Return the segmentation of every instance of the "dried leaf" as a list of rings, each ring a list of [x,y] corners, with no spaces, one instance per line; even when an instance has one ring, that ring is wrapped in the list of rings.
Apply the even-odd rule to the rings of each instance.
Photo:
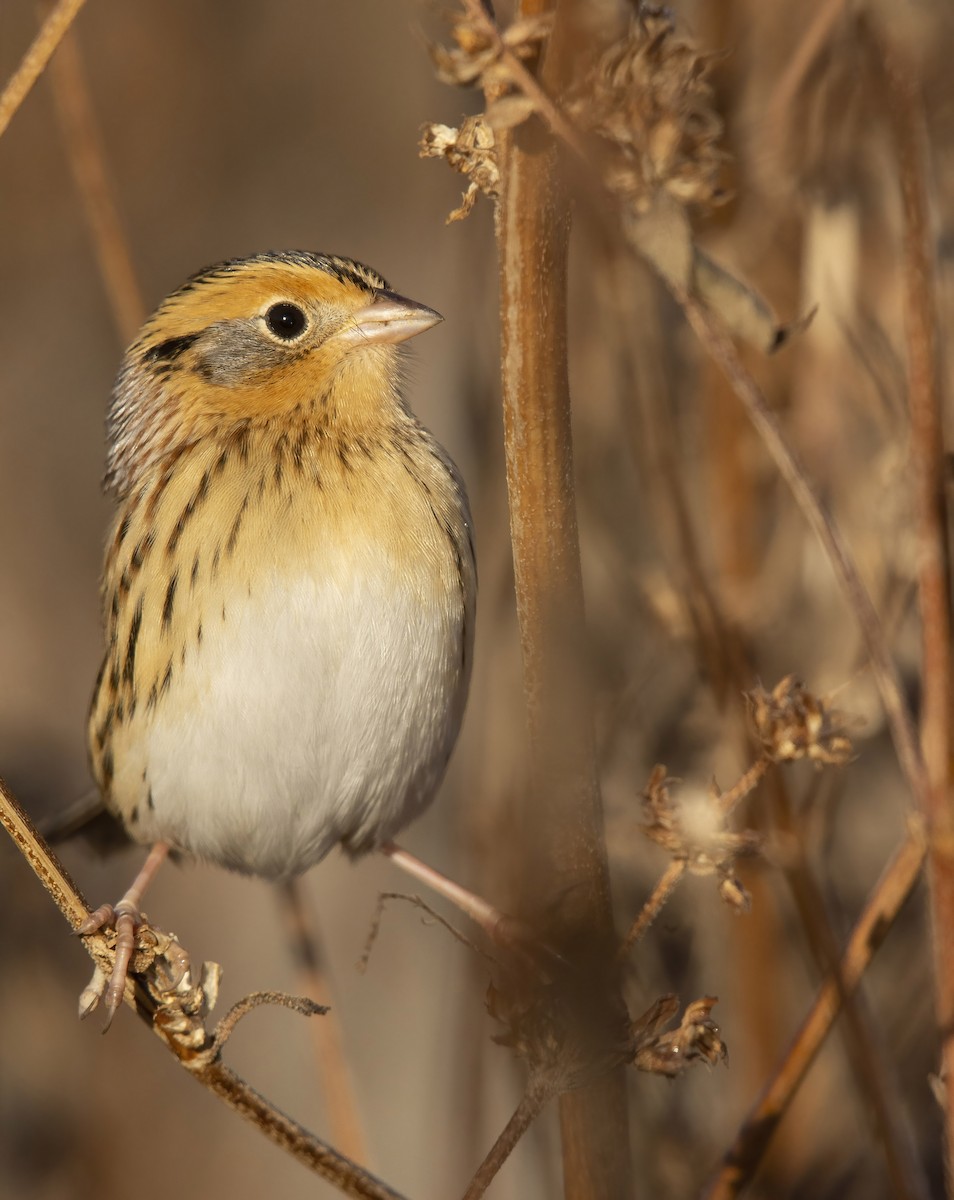
[[[517,19],[503,31],[502,38],[505,45],[516,52],[522,57],[531,52],[548,37],[552,29],[554,17],[551,13]]]
[[[514,93],[495,101],[489,106],[485,114],[486,123],[496,132],[512,128],[524,122],[533,114],[535,107],[534,102],[526,96],[518,93]]]
[[[742,282],[696,248],[694,253],[691,290],[712,310],[719,316],[733,334],[766,353],[776,348],[779,334],[779,323],[774,313],[764,299],[752,288]]]
[[[685,209],[668,195],[660,193],[655,196],[651,206],[644,211],[624,211],[623,217],[624,231],[631,245],[671,284],[684,290],[691,290],[695,249],[692,242],[689,220]]]

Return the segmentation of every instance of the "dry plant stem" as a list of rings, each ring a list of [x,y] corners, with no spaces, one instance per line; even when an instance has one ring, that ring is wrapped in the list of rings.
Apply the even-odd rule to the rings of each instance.
[[[757,759],[753,764],[740,778],[734,786],[723,793],[719,801],[719,808],[724,816],[730,815],[738,804],[750,794],[761,781],[772,764],[771,759],[763,755]]]
[[[17,803],[3,781],[0,779],[0,822],[47,891],[73,930],[77,931],[89,915],[89,909],[80,892],[66,870],[37,832],[30,820]]]
[[[490,1184],[523,1135],[551,1098],[553,1093],[540,1085],[528,1090],[471,1181],[462,1200],[477,1200],[484,1195]]]
[[[925,794],[926,778],[923,760],[913,722],[880,620],[840,531],[816,494],[803,468],[750,372],[746,369],[721,322],[695,297],[675,288],[674,292],[697,336],[726,376],[742,403],[777,467],[826,552],[848,603],[858,622],[886,714],[901,767],[913,795],[919,798]]]
[[[914,832],[900,847],[883,873],[851,933],[840,966],[840,981],[831,975],[822,986],[809,1012],[778,1069],[757,1099],[721,1165],[703,1192],[703,1200],[726,1200],[737,1195],[754,1172],[777,1126],[841,1010],[844,995],[854,990],[916,883],[924,860],[925,848],[921,837]]]
[[[298,878],[279,886],[279,897],[302,991],[331,1012],[322,1019],[309,1023],[321,1085],[334,1143],[348,1158],[368,1163],[367,1143],[345,1050],[341,1023],[337,1018],[324,967],[324,956],[316,923],[310,915],[303,882]]]
[[[944,1082],[947,1192],[954,1196],[954,818],[950,754],[951,688],[951,630],[947,520],[944,489],[944,444],[938,361],[938,320],[927,193],[926,133],[921,102],[912,72],[881,47],[900,176],[904,226],[903,257],[908,389],[911,423],[911,450],[918,530],[918,590],[922,627],[922,695],[920,729],[928,783],[922,802],[928,833],[928,857],[937,1017],[942,1041],[942,1073]]]
[[[50,64],[49,75],[62,128],[68,158],[80,195],[116,327],[124,344],[128,344],[144,321],[146,314],[106,168],[105,155],[84,75],[80,51],[75,32],[69,31],[63,39],[59,52]]]
[[[582,650],[585,637],[582,586],[575,502],[566,351],[566,263],[569,217],[557,176],[554,144],[535,120],[499,137],[501,194],[496,213],[500,276],[504,430],[516,594],[528,712],[533,782],[522,817],[526,862],[524,906],[548,905],[553,916],[547,939],[572,962],[589,953],[596,971],[603,970],[609,988],[614,949],[602,811]],[[573,1200],[618,1200],[632,1192],[625,1082],[621,1067],[594,1082],[559,1097],[565,1194]],[[560,56],[572,5],[559,5],[548,54],[546,71],[566,71],[566,55]],[[594,1021],[602,1021],[618,996],[594,994]],[[523,0],[519,15],[526,17],[550,10],[553,4]]]
[[[0,137],[4,133],[13,116],[43,71],[67,30],[83,5],[84,0],[61,0],[48,17],[0,96]]]
[[[791,119],[791,113],[797,97],[819,55],[829,42],[834,26],[846,7],[846,0],[824,0],[810,17],[802,37],[785,70],[779,78],[767,107],[767,115],[763,125],[763,133],[767,138],[766,144],[771,146],[773,135],[777,145],[782,131]]]
[[[400,1195],[285,1115],[216,1058],[190,1061],[152,1020],[152,1011],[139,994],[127,988],[127,1002],[153,1030],[193,1077],[254,1125],[268,1138],[345,1194],[365,1200],[404,1200]],[[0,780],[0,822],[73,929],[77,930],[89,914],[88,906],[63,866],[43,840],[4,784]]]
[[[404,1200],[401,1195],[323,1142],[275,1107],[220,1061],[215,1061],[207,1067],[191,1074],[204,1086],[214,1093],[236,1112],[255,1126],[267,1137],[314,1173],[333,1185],[345,1195],[370,1200]]]
[[[618,951],[618,957],[622,960],[632,947],[641,940],[659,914],[686,870],[686,861],[673,859],[658,881],[626,935]]]
[[[786,863],[785,874],[814,957],[825,974],[830,973],[837,987],[845,1018],[841,1030],[860,1098],[871,1111],[875,1135],[883,1150],[893,1196],[900,1200],[927,1200],[930,1191],[906,1115],[890,1055],[872,1010],[863,991],[852,992],[846,988],[842,974],[840,945],[828,912],[824,895],[805,855],[800,852],[797,860]],[[776,772],[770,783],[774,810],[780,829],[802,847],[804,842],[797,829],[790,799],[780,772]]]

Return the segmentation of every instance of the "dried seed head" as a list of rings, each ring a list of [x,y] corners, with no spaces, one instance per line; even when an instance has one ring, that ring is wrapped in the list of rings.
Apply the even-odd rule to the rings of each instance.
[[[810,694],[792,674],[780,681],[770,693],[759,687],[746,694],[753,726],[766,755],[774,762],[787,762],[806,758],[819,764],[844,765],[852,758],[853,749],[846,732],[848,718],[842,713],[829,707],[828,703]]]
[[[665,767],[656,765],[644,793],[644,807],[647,819],[642,828],[645,835],[669,851],[674,859],[685,862],[688,870],[695,875],[717,875],[720,880],[719,892],[723,900],[738,911],[748,911],[749,895],[733,873],[735,861],[739,856],[755,853],[760,845],[758,835],[751,831],[732,832],[727,826],[722,793],[714,785],[707,791],[689,790],[676,801],[670,794],[669,786],[673,781],[666,777]]]
[[[676,33],[673,17],[667,10],[641,5],[625,36],[610,47],[570,91],[565,109],[581,128],[594,136],[602,145],[604,182],[637,212],[649,211],[659,190],[664,190],[679,203],[711,206],[727,198],[719,181],[726,155],[718,147],[723,125],[714,108],[712,89],[705,77],[710,59],[698,52],[691,41]]]

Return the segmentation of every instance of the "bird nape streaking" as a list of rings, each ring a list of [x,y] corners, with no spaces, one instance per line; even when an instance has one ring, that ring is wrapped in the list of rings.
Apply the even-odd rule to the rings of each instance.
[[[169,849],[269,880],[291,877],[320,861],[336,844],[355,855],[383,846],[432,801],[460,727],[469,679],[475,610],[476,576],[470,514],[464,486],[451,459],[408,409],[400,392],[400,343],[440,321],[438,313],[393,293],[377,273],[351,259],[289,251],[226,262],[197,274],[164,301],[126,353],[109,409],[106,487],[118,504],[107,545],[103,589],[107,648],[92,704],[88,734],[92,768],[105,804],[134,840],[154,847],[140,876],[118,906],[97,909],[80,931],[89,933],[116,922],[116,965],[104,995],[109,1020],[120,1003],[138,923],[141,893]]]

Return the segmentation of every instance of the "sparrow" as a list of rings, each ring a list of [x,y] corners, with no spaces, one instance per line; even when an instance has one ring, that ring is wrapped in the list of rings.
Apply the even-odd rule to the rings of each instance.
[[[475,619],[476,571],[471,517],[463,479],[448,454],[410,411],[402,389],[401,344],[442,320],[434,310],[394,293],[378,273],[350,258],[290,250],[231,260],[200,271],[164,300],[125,354],[108,410],[106,489],[117,505],[107,541],[102,591],[106,644],[88,725],[90,761],[103,804],[134,841],[153,847],[142,873],[119,904],[96,909],[79,932],[117,927],[116,963],[104,996],[109,1020],[121,1001],[145,887],[168,852],[271,880],[287,880],[316,864],[338,845],[354,857],[384,846],[433,801],[460,728],[470,676]]]

